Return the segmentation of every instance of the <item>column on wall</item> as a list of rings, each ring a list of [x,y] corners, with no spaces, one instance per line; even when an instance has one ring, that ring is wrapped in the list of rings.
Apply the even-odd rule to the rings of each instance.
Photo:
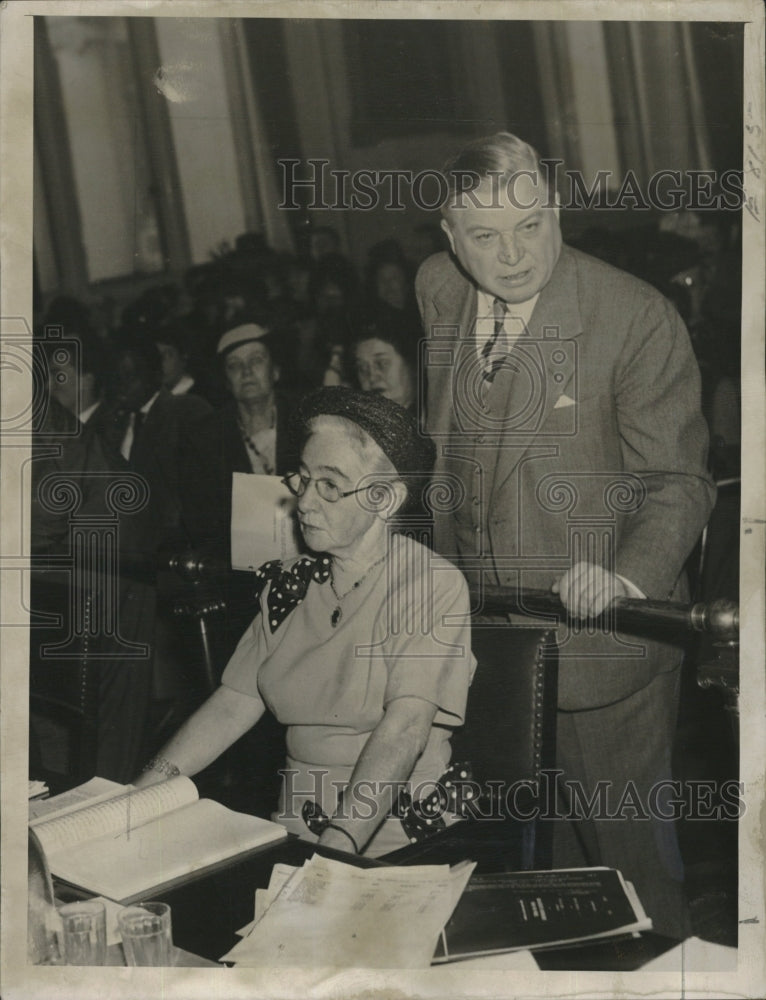
[[[248,230],[263,232],[270,247],[282,251],[291,252],[294,248],[292,232],[284,212],[278,207],[282,199],[277,166],[271,151],[258,94],[253,85],[254,76],[251,64],[251,54],[246,38],[242,19],[218,19],[219,42],[223,58],[223,67],[228,104],[231,110],[231,124],[243,206]]]
[[[581,171],[586,183],[591,183],[600,170],[608,170],[616,179],[621,168],[607,68],[607,57],[602,23],[598,22],[577,21],[552,22],[535,22],[533,29],[536,54],[540,71],[540,84],[545,114],[549,155],[564,160],[564,169]]]
[[[174,148],[188,238],[191,263],[200,263],[210,259],[211,253],[223,242],[231,242],[248,227],[238,169],[220,37],[215,19],[155,18],[153,22],[157,39],[158,62],[154,69],[155,102],[163,104],[169,123],[169,138]]]
[[[288,19],[284,26],[287,58],[292,86],[299,98],[295,103],[298,130],[304,159],[322,159],[330,161],[327,170],[344,168],[349,116],[345,78],[345,62],[342,42],[341,23],[332,19]],[[348,212],[338,211],[327,218],[321,218],[322,224],[332,225],[339,234],[343,251],[349,253],[350,246]],[[330,201],[335,189],[331,186]]]
[[[68,289],[72,294],[81,294],[88,284],[88,273],[78,201],[75,192],[75,182],[71,151],[56,59],[53,53],[46,18],[35,18],[34,85],[35,89],[34,180],[34,226],[35,252],[42,289],[46,293],[59,287]]]
[[[674,22],[537,22],[534,26],[535,46],[539,64],[550,152],[565,159],[565,168],[579,170],[591,182],[598,170],[611,170],[619,181],[629,169],[644,186],[655,171],[711,168],[708,127],[695,58],[694,42],[688,25]]]

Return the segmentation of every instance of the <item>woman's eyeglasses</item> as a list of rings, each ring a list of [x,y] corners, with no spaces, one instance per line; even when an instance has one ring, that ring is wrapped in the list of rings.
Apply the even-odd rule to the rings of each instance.
[[[370,488],[371,484],[349,491],[342,491],[336,483],[329,479],[321,477],[316,479],[296,472],[286,474],[281,481],[293,495],[300,498],[304,495],[310,483],[314,482],[319,497],[329,503],[335,503],[344,498],[364,491]]]

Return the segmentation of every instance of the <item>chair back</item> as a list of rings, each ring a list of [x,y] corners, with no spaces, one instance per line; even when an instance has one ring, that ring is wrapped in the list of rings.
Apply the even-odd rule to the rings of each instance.
[[[391,864],[453,863],[467,856],[479,862],[479,872],[491,872],[552,867],[552,823],[536,820],[537,790],[544,786],[542,772],[555,767],[558,653],[553,630],[476,622],[472,629],[472,647],[478,663],[468,696],[465,725],[454,732],[452,739],[452,761],[471,764],[472,780],[481,788],[469,805],[469,818],[431,837],[387,855],[385,860]]]
[[[489,781],[499,781],[509,786],[523,782],[539,782],[542,769],[554,767],[558,656],[554,633],[548,629],[477,624],[472,631],[472,646],[478,665],[469,691],[465,725],[456,731],[452,740],[453,760],[471,760],[475,779],[484,786]]]
[[[65,753],[53,763],[43,760],[32,733],[30,735],[31,772],[55,787],[70,787],[88,780],[95,774],[98,735],[99,675],[97,664],[93,662],[86,628],[70,631],[73,610],[68,582],[61,573],[37,573],[32,576],[31,593],[30,652],[30,714],[39,716],[60,733]],[[86,593],[78,603],[76,614],[83,614],[86,626],[91,600]],[[35,728],[30,717],[30,731]]]

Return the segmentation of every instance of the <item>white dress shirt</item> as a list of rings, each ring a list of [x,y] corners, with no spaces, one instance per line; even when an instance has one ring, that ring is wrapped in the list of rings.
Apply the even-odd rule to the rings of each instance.
[[[516,341],[524,332],[539,297],[539,293],[523,303],[506,303],[507,309],[501,335],[508,354],[512,350]],[[493,338],[495,321],[494,312],[494,306],[495,296],[478,289],[476,328],[476,349],[480,358],[485,344]]]

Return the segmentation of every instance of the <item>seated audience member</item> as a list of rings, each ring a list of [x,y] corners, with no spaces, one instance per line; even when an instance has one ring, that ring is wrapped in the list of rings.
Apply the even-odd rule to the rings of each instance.
[[[312,227],[309,237],[309,250],[311,258],[318,262],[330,257],[341,255],[341,248],[340,237],[336,230],[329,226],[320,225]]]
[[[103,400],[105,380],[108,372],[109,360],[107,346],[88,327],[83,327],[75,334],[69,335],[59,343],[54,340],[46,342],[49,388],[50,396],[85,424],[94,417]]]
[[[417,305],[414,292],[414,275],[399,243],[395,240],[384,240],[372,247],[368,254],[366,296],[368,305],[374,310],[381,311],[390,310],[393,316],[410,324],[418,322]]]
[[[160,353],[162,364],[162,386],[174,395],[179,396],[197,390],[196,380],[190,371],[191,341],[191,333],[184,319],[174,319],[167,321],[155,330],[152,337]]]
[[[122,547],[134,553],[154,555],[159,547],[187,540],[181,520],[179,485],[179,458],[182,430],[211,411],[205,400],[193,395],[174,396],[162,384],[162,366],[160,353],[155,343],[143,334],[123,335],[117,344],[115,370],[110,406],[102,423],[102,432],[108,446],[122,458],[122,468],[127,467],[145,478],[149,494],[146,508],[122,525]]]
[[[43,625],[30,628],[30,674],[33,691],[48,683],[46,671],[71,669],[72,660],[47,659],[39,654],[42,643],[61,642],[72,627],[72,615],[76,613],[69,570],[61,567],[61,557],[72,556],[72,512],[54,502],[59,484],[76,483],[79,500],[75,514],[81,527],[109,523],[112,508],[107,501],[109,486],[120,478],[105,456],[99,437],[90,425],[84,426],[54,398],[50,399],[35,427],[32,470],[31,525],[31,546],[41,568],[45,565],[44,555],[52,555],[55,559],[45,573],[32,575],[30,591],[32,610],[59,614],[62,625],[56,629]],[[122,659],[120,642],[146,642],[143,614],[130,614],[139,597],[134,587],[116,580],[112,561],[108,557],[100,569],[92,564],[87,579],[90,596],[104,609],[111,600],[117,603],[108,610],[114,617],[115,631],[110,634],[98,630],[88,636],[89,660],[98,677],[98,723],[94,773],[116,782],[129,782],[144,752],[142,741],[151,685],[151,662],[147,659]],[[43,755],[38,746],[36,720],[30,719],[30,753],[34,766],[40,767]]]
[[[417,400],[417,351],[420,334],[419,326],[413,324],[407,329],[404,323],[385,314],[364,324],[352,339],[350,351],[354,374],[360,389],[366,392],[375,392],[414,412]]]
[[[110,467],[98,437],[86,431],[73,412],[51,393],[35,418],[31,473],[31,551],[37,555],[65,555],[69,552],[70,510],[55,503],[55,483],[76,483],[79,492],[78,517],[99,519],[108,513],[109,509],[105,499],[106,477]]]
[[[462,575],[443,558],[434,556],[410,538],[389,532],[390,519],[407,502],[410,477],[427,474],[433,461],[433,444],[419,436],[415,422],[405,410],[384,397],[341,387],[319,389],[305,400],[297,414],[296,434],[301,443],[299,467],[285,479],[297,499],[298,516],[305,542],[315,555],[301,557],[284,568],[277,560],[266,564],[256,573],[261,580],[260,612],[242,639],[224,673],[221,686],[169,742],[138,779],[138,785],[154,784],[176,773],[195,775],[250,729],[268,708],[288,726],[286,767],[277,819],[302,837],[336,849],[377,856],[405,845],[414,837],[412,811],[393,816],[392,787],[401,784],[405,791],[441,778],[450,760],[450,728],[461,725],[475,662],[470,651],[468,590]],[[365,796],[366,809],[351,809],[357,792]],[[445,616],[466,623],[444,630]],[[348,786],[339,801],[338,787]]]
[[[184,521],[192,543],[228,561],[232,502],[232,476],[234,472],[272,475],[284,473],[294,466],[294,456],[290,450],[286,427],[293,399],[279,390],[281,368],[277,356],[280,343],[280,332],[265,315],[258,315],[258,321],[241,321],[226,331],[218,340],[217,353],[230,398],[224,405],[194,425],[184,436],[182,465]]]
[[[344,367],[346,363],[345,346],[349,331],[349,316],[355,306],[357,294],[356,278],[352,268],[345,258],[330,254],[312,268],[309,289],[311,316],[300,323],[297,353],[298,369],[310,387],[342,384],[345,377]]]
[[[197,678],[179,645],[175,620],[162,613],[177,591],[179,583],[169,571],[162,572],[160,554],[187,546],[189,539],[181,515],[179,472],[180,443],[183,429],[211,411],[206,401],[193,395],[173,396],[161,383],[161,358],[156,345],[146,334],[132,332],[119,338],[115,350],[116,361],[109,408],[100,424],[116,468],[135,473],[144,481],[147,503],[138,511],[120,517],[121,621],[125,635],[148,646],[149,658],[144,662],[127,662],[120,681],[129,672],[131,691],[128,695],[115,684],[112,694],[115,701],[124,699],[124,711],[137,733],[145,732],[150,712],[164,713],[189,698]],[[138,683],[141,674],[145,674],[143,686]]]

